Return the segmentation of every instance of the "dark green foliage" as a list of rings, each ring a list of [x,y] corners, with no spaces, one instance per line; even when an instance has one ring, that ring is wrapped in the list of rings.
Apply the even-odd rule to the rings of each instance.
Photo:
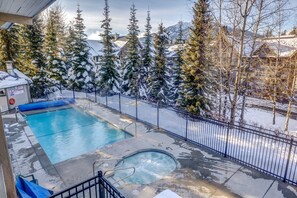
[[[183,24],[181,20],[179,23],[179,28],[178,37],[176,41],[175,42],[176,47],[175,52],[174,59],[172,67],[172,101],[174,105],[176,104],[182,92],[182,85],[181,87],[182,81],[182,66],[184,63],[182,56],[184,51],[184,44],[185,42],[183,38],[183,29],[182,31]]]
[[[50,84],[51,87],[61,88],[62,86],[66,85],[67,74],[66,65],[64,61],[63,60],[63,55],[64,57],[61,41],[64,26],[61,23],[61,9],[58,7],[54,7],[49,10],[48,17],[46,23],[45,29],[46,33],[45,35],[44,50],[46,58],[47,70],[48,78],[51,79]]]
[[[67,65],[69,66],[68,73],[68,86],[77,90],[88,89],[86,88],[91,88],[91,84],[92,80],[90,76],[91,76],[91,71],[93,66],[90,59],[89,48],[86,40],[85,27],[83,23],[83,19],[81,16],[81,11],[78,6],[77,12],[77,16],[75,19],[73,30],[70,26],[69,31],[69,35],[68,39],[70,43],[68,44],[67,51],[67,58],[68,56]]]
[[[46,67],[46,61],[45,57],[43,53],[43,34],[42,29],[43,29],[41,17],[36,17],[33,22],[33,25],[22,25],[20,29],[20,42],[22,43],[21,48],[22,53],[21,54],[22,63],[22,67],[26,71],[22,72],[30,77],[33,81],[31,88],[33,97],[41,97],[46,95],[48,91],[49,81],[51,81],[47,78]]]
[[[167,48],[169,43],[168,36],[162,23],[159,26],[158,32],[155,36],[154,38],[155,58],[154,64],[151,69],[149,79],[149,99],[155,102],[159,102],[163,104],[167,104],[168,100],[169,92],[169,88],[167,82],[168,78],[166,69],[167,61]]]
[[[210,14],[209,9],[208,0],[199,0],[195,4],[193,10],[194,11],[193,26],[191,29],[191,35],[189,40],[187,46],[183,59],[184,59],[184,63],[182,67],[183,78],[182,91],[181,96],[179,102],[180,106],[189,112],[202,115],[209,111],[211,106],[210,95],[212,94],[211,90],[213,86],[211,80],[211,75],[210,73],[211,67],[209,59],[207,57],[207,32],[210,21]]]
[[[10,29],[6,30],[0,30],[0,47],[1,45],[0,52],[0,70],[6,70],[6,61],[13,61],[14,67],[22,71],[24,71],[19,67],[21,66],[19,58],[19,53],[20,53],[18,33],[19,29],[18,25],[13,25]]]
[[[117,65],[117,60],[112,42],[113,36],[112,38],[110,23],[111,19],[109,16],[109,11],[108,0],[105,0],[105,6],[103,16],[104,14],[104,19],[102,22],[101,28],[103,29],[103,33],[101,34],[103,46],[103,54],[100,60],[99,71],[98,75],[97,82],[98,87],[101,94],[112,94],[119,91],[119,75],[116,69]]]
[[[140,69],[141,61],[140,52],[139,39],[138,41],[139,28],[137,25],[138,20],[136,18],[136,9],[134,3],[131,8],[130,19],[130,23],[128,26],[128,33],[129,31],[127,38],[128,39],[127,44],[127,54],[124,61],[123,74],[123,81],[122,88],[124,93],[131,96],[138,96],[139,81]]]
[[[147,98],[148,92],[148,90],[147,90],[149,86],[148,83],[149,77],[149,73],[153,63],[153,59],[152,54],[153,53],[152,48],[152,39],[151,30],[152,28],[150,23],[151,19],[150,15],[150,11],[148,11],[147,14],[147,18],[146,20],[147,22],[145,26],[145,38],[143,50],[143,59],[142,64],[140,70],[140,77],[139,81],[140,97]]]

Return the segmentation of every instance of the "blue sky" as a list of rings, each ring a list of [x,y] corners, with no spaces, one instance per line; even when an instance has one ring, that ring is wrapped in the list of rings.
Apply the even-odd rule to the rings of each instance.
[[[163,22],[165,26],[175,25],[181,19],[187,22],[191,21],[192,17],[192,10],[193,0],[123,0],[109,0],[110,11],[110,15],[112,19],[111,25],[114,32],[121,34],[126,34],[129,21],[130,8],[133,2],[135,3],[137,10],[137,16],[139,23],[140,31],[144,31],[144,26],[146,22],[146,17],[148,8],[151,10],[151,23],[154,31],[156,31],[159,23]],[[57,2],[61,4],[65,12],[65,16],[68,21],[72,20],[76,15],[77,4],[79,3],[80,7],[83,11],[82,14],[86,28],[86,32],[91,39],[98,39],[99,37],[101,21],[103,18],[103,14],[104,0],[57,0]],[[297,25],[296,14],[292,14],[285,24],[285,28],[288,29],[295,25]],[[289,7],[297,7],[297,0],[289,0]]]

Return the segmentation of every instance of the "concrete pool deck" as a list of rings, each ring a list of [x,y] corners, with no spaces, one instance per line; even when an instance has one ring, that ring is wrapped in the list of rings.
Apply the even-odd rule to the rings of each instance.
[[[16,123],[15,114],[5,115],[3,117],[14,173],[23,175],[34,174],[40,184],[57,192],[67,187],[69,187],[83,180],[87,179],[93,175],[93,164],[96,160],[100,160],[95,169],[96,171],[113,169],[115,164],[123,157],[141,150],[152,149],[158,149],[169,153],[174,156],[178,163],[178,168],[173,172],[164,178],[156,182],[149,185],[134,185],[123,183],[116,187],[128,198],[148,198],[153,197],[164,190],[169,189],[176,193],[180,196],[186,198],[207,197],[211,198],[240,197],[254,198],[258,197],[273,198],[280,198],[284,197],[289,198],[297,197],[297,187],[288,184],[268,175],[259,172],[241,165],[210,151],[203,149],[181,139],[140,122],[135,123],[132,119],[100,106],[85,100],[77,100],[77,106],[84,109],[90,113],[103,119],[116,126],[125,130],[135,136],[133,137],[107,146],[90,153],[52,165],[30,129],[25,122]]]

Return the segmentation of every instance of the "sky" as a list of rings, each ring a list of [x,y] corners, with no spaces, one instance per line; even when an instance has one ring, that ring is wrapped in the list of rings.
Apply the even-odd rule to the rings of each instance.
[[[118,33],[121,35],[127,34],[127,27],[129,23],[130,13],[130,8],[133,3],[135,4],[137,11],[136,16],[139,21],[138,25],[141,32],[144,32],[144,27],[146,23],[147,11],[149,9],[151,13],[151,19],[152,31],[156,32],[159,24],[162,22],[166,27],[177,24],[181,20],[187,22],[191,22],[193,13],[192,8],[194,0],[124,0],[109,0],[110,12],[110,17],[112,18],[111,25],[114,33]],[[84,23],[86,27],[86,32],[89,39],[100,39],[99,35],[101,30],[101,20],[103,20],[103,16],[104,0],[57,0],[57,3],[61,5],[65,13],[65,17],[67,21],[73,20],[76,15],[77,5],[79,4],[82,11],[82,16],[84,19]],[[286,20],[285,29],[289,29],[297,25],[296,12]],[[297,0],[289,0],[289,4],[288,7],[297,7]]]
[[[144,32],[144,27],[146,23],[147,11],[149,9],[151,13],[151,17],[152,31],[156,32],[158,26],[162,21],[166,28],[171,25],[175,25],[179,20],[187,21],[191,21],[192,15],[192,9],[193,1],[191,0],[120,0],[109,0],[110,12],[110,16],[112,19],[111,24],[114,33],[118,33],[121,35],[127,34],[127,27],[129,23],[130,13],[130,8],[134,1],[137,11],[136,16],[139,21],[138,25],[141,32]],[[62,7],[65,12],[65,16],[68,21],[72,20],[76,16],[77,4],[79,3],[82,14],[86,28],[86,32],[89,39],[99,39],[98,35],[100,32],[101,20],[103,20],[103,16],[104,0],[56,0]]]

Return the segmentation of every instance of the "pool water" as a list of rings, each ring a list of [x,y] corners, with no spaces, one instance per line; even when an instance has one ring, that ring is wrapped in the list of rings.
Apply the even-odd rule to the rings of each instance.
[[[30,115],[28,117],[28,123],[33,132],[52,163],[57,163],[95,150],[109,144],[131,137],[131,135],[115,128],[111,126],[107,123],[74,108],[65,109]]]
[[[117,164],[116,168],[117,170],[112,178],[117,181],[125,178],[127,178],[123,180],[128,183],[139,184],[149,184],[161,179],[167,175],[175,170],[177,165],[174,159],[170,156],[162,152],[154,151],[143,151],[145,152],[140,152],[124,159]],[[133,166],[135,169],[135,173],[133,174]]]

